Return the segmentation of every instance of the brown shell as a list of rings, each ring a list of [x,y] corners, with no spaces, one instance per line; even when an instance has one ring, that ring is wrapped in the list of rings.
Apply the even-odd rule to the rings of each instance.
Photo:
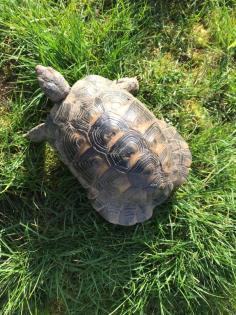
[[[96,210],[109,222],[122,225],[130,225],[147,220],[152,216],[153,208],[167,199],[174,188],[182,184],[186,179],[191,162],[191,155],[187,144],[177,132],[175,128],[158,119],[138,100],[134,96],[114,85],[110,80],[95,75],[76,82],[67,97],[56,112],[51,113],[51,122],[58,131],[54,145],[65,163],[88,191],[88,196]]]

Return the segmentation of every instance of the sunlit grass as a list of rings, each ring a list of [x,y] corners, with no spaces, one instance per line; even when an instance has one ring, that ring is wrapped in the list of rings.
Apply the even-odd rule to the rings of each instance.
[[[72,314],[171,315],[236,314],[236,203],[235,198],[236,176],[236,126],[235,122],[236,74],[235,61],[236,19],[236,0],[174,1],[66,1],[1,0],[0,5],[0,226],[0,313],[6,315],[22,314],[57,315]],[[22,136],[27,130],[44,120],[52,104],[41,94],[35,77],[34,68],[36,64],[50,65],[61,72],[71,84],[88,73],[96,73],[112,79],[124,76],[138,76],[140,83],[139,98],[159,117],[174,125],[189,143],[193,157],[192,169],[188,181],[168,202],[157,208],[151,220],[133,227],[121,227],[112,225],[102,219],[91,206],[83,189],[47,144],[29,144]]]

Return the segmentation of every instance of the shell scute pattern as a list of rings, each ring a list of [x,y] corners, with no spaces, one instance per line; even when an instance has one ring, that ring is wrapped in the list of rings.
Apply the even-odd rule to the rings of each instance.
[[[77,115],[76,116],[76,117],[71,120],[70,123],[74,128],[76,130],[79,132],[86,134],[90,128],[90,121],[92,117],[91,113],[82,108],[81,109]]]
[[[78,178],[82,178],[84,184],[89,190],[89,197],[94,207],[104,218],[113,223],[125,225],[130,225],[147,220],[152,216],[153,208],[167,199],[173,189],[186,178],[190,164],[191,156],[186,143],[173,126],[168,126],[165,122],[157,120],[153,114],[139,101],[127,92],[112,86],[111,81],[98,76],[89,76],[82,80],[78,81],[71,89],[70,93],[60,106],[53,119],[60,129],[61,138],[58,142],[58,149],[75,175],[79,174]]]
[[[129,128],[125,134],[113,145],[108,155],[108,158],[111,163],[112,166],[121,171],[127,172],[130,170],[137,159],[147,147],[145,142],[144,140],[140,135],[140,134],[135,131],[129,130]]]
[[[89,137],[92,144],[97,150],[99,152],[108,153],[109,149],[108,143],[113,139],[111,138],[115,136],[119,133],[123,133],[126,132],[129,128],[127,124],[118,116],[113,114],[107,113],[102,114],[91,127],[89,131]]]
[[[132,127],[133,128],[139,131],[141,130],[142,125],[144,125],[144,127],[146,123],[151,124],[149,123],[155,121],[155,116],[145,108],[142,104],[142,103],[135,99],[130,103],[130,104],[127,110],[124,115],[124,119],[128,122],[129,122]]]
[[[166,139],[160,127],[157,123],[158,122],[153,122],[145,131],[145,132],[143,135],[143,136],[149,143],[152,150],[155,151],[155,146],[156,146],[160,143],[165,143],[166,141]]]
[[[127,175],[118,171],[112,167],[110,167],[100,176],[94,186],[97,190],[101,191],[104,190],[114,194],[120,194],[124,191],[122,190],[126,190],[130,187],[130,183],[128,180]]]
[[[70,115],[72,104],[68,103],[65,100],[59,107],[56,113],[52,119],[55,124],[66,123],[68,120],[69,122]]]
[[[105,109],[104,105],[105,105],[103,101],[100,97],[95,97],[93,105],[97,110],[101,112],[105,112]]]
[[[133,167],[128,173],[128,177],[133,186],[134,187],[138,187],[147,190],[151,187],[156,187],[164,188],[167,184],[167,179],[165,174],[163,171],[160,161],[157,156],[147,151],[138,159],[136,163]]]
[[[152,152],[156,155],[157,155],[159,160],[160,160],[162,167],[166,174],[167,173],[171,173],[172,169],[174,166],[173,158],[171,149],[165,134],[161,127],[160,126],[157,121],[153,123],[152,123],[149,127],[145,132],[143,136],[149,144],[149,147]]]
[[[92,148],[90,148],[83,154],[81,158],[75,159],[74,159],[73,163],[73,167],[78,171],[86,182],[90,185],[94,185],[94,184],[104,171],[105,172],[109,167],[109,166],[103,158],[97,154],[96,150]]]
[[[106,111],[111,112],[117,114],[121,117],[123,117],[128,109],[130,105],[130,103],[133,99],[133,96],[123,91],[116,89],[112,89],[112,88],[108,90],[103,92],[98,96],[101,98],[104,107]]]
[[[70,93],[68,96],[71,98],[78,99],[83,103],[86,105],[88,102],[88,105],[92,103],[94,99],[94,98],[98,93],[98,89],[96,85],[92,82],[84,80],[78,80],[72,87]]]
[[[80,149],[80,146],[79,137],[77,137],[77,134],[75,129],[68,123],[64,126],[62,133],[63,133],[62,140],[62,147],[67,159],[69,160],[69,161],[74,159],[74,157]]]

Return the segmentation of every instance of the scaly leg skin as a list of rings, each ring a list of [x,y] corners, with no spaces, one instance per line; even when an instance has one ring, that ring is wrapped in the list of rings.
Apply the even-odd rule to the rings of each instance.
[[[27,138],[31,141],[34,142],[41,142],[47,139],[47,132],[45,123],[42,123],[33,128],[28,132],[24,135]]]
[[[132,94],[136,94],[137,93],[139,89],[139,85],[138,81],[136,77],[131,78],[127,77],[113,81],[113,82],[122,89],[124,89],[130,93]]]

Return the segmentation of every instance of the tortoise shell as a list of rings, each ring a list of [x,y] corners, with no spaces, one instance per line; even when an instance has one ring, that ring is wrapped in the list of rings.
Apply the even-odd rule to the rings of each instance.
[[[187,144],[174,128],[162,120],[158,120],[137,98],[114,82],[97,75],[90,75],[75,83],[62,101],[57,103],[51,111],[46,122],[47,139],[56,150],[62,160],[85,188],[88,189],[88,196],[94,208],[109,222],[122,225],[132,225],[149,219],[153,213],[153,208],[166,200],[174,189],[178,187],[186,180],[191,162],[191,154]]]

